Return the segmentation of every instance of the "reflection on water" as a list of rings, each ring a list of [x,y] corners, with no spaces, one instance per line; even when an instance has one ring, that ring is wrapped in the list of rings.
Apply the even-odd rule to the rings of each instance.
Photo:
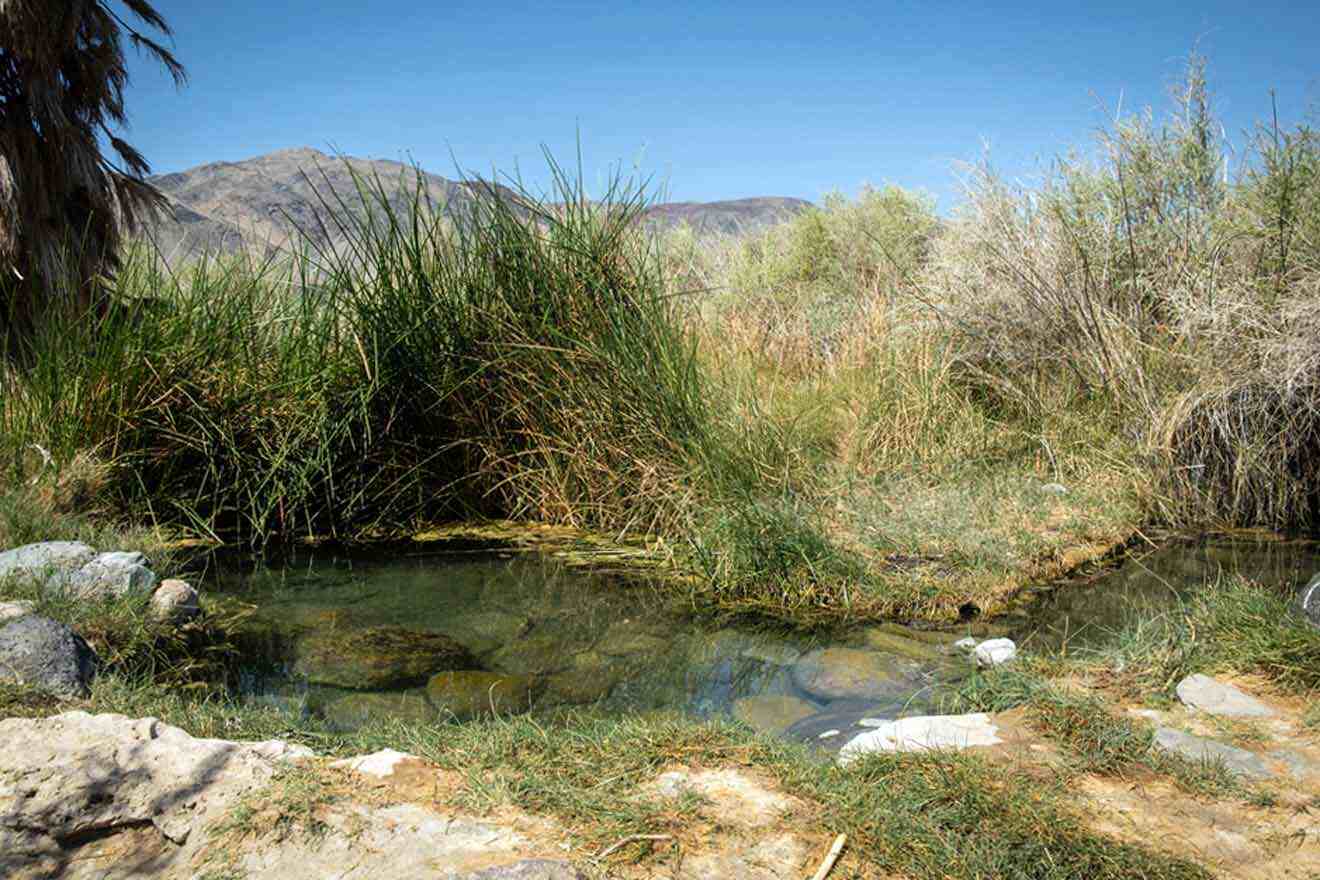
[[[1239,575],[1289,595],[1295,594],[1320,568],[1320,544],[1309,541],[1210,541],[1173,544],[1126,560],[1118,569],[1081,583],[1065,584],[1048,594],[1029,613],[1029,619],[1015,632],[1018,639],[1034,649],[1094,646],[1128,622],[1170,611],[1201,587],[1221,577]]]

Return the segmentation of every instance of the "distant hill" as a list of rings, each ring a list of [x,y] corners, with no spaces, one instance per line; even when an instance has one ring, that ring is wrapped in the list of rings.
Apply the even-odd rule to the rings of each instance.
[[[657,204],[648,209],[647,218],[662,228],[669,228],[686,223],[699,233],[735,234],[786,221],[806,209],[812,207],[812,203],[801,199],[786,197],[753,197],[743,199],[709,202],[678,202]]]
[[[380,179],[390,204],[401,209],[411,203],[417,183],[412,167],[398,162],[329,155],[305,147],[278,151],[239,162],[216,162],[149,179],[169,200],[171,211],[147,231],[172,263],[205,252],[233,252],[244,246],[277,248],[286,244],[300,230],[331,246],[339,236],[332,221],[323,226],[322,200],[334,207],[340,198],[350,205],[360,204],[350,170],[364,180]],[[704,203],[682,202],[650,206],[645,217],[662,230],[686,223],[701,233],[734,234],[788,219],[811,205],[801,199],[766,197]],[[428,197],[454,215],[461,215],[474,196],[478,182],[456,181],[423,171]]]

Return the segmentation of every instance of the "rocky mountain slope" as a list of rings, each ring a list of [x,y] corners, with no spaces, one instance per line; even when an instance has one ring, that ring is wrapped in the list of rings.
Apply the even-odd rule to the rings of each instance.
[[[232,252],[247,244],[258,248],[286,246],[299,231],[320,243],[333,243],[340,235],[326,209],[341,210],[343,205],[360,204],[356,181],[379,180],[391,205],[405,208],[417,192],[418,179],[412,167],[398,162],[330,155],[307,147],[277,151],[240,162],[216,162],[150,179],[167,196],[172,210],[147,231],[171,263],[207,252]],[[704,203],[681,202],[651,205],[645,216],[660,229],[686,223],[702,233],[734,233],[785,220],[811,205],[801,199],[766,197]],[[421,178],[427,199],[460,217],[482,183],[453,180],[424,171]]]

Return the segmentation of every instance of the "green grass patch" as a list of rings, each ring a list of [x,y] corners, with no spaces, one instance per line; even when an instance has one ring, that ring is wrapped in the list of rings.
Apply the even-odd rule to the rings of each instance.
[[[111,676],[98,680],[87,707],[137,716],[152,715],[197,735],[249,739],[279,737],[310,745],[327,755],[358,754],[388,746],[415,754],[461,774],[466,782],[454,806],[479,812],[509,805],[556,818],[574,830],[585,855],[630,833],[671,833],[678,837],[707,827],[696,813],[697,801],[665,802],[647,798],[642,788],[669,765],[753,768],[807,802],[812,826],[847,833],[851,844],[839,870],[890,873],[931,880],[1009,876],[1031,878],[1205,878],[1211,875],[1195,864],[1089,831],[1058,780],[1007,775],[986,761],[970,755],[876,755],[843,768],[815,760],[799,747],[753,735],[737,725],[660,716],[610,720],[579,713],[553,725],[519,717],[455,725],[411,725],[400,721],[378,722],[351,734],[335,733],[271,709],[242,706],[220,699],[200,700],[155,686]],[[317,809],[343,796],[332,780],[314,771],[292,771],[278,778],[269,795],[245,804],[232,818],[234,832],[248,834],[275,828],[298,834],[316,831]],[[45,714],[66,706],[29,707],[23,714]]]

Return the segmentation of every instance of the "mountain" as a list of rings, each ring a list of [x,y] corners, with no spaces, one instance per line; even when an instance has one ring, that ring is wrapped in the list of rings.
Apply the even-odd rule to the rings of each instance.
[[[318,245],[335,244],[340,235],[324,207],[338,210],[340,200],[349,205],[360,205],[353,177],[369,182],[378,179],[391,206],[402,210],[411,204],[418,182],[413,167],[398,162],[329,155],[305,147],[278,151],[239,162],[216,162],[150,178],[150,182],[166,195],[171,210],[149,228],[148,233],[171,263],[207,252],[233,252],[244,245],[279,249],[300,231],[312,237]],[[644,217],[657,228],[668,229],[685,222],[701,233],[736,233],[785,220],[811,205],[803,200],[787,198],[750,198],[706,203],[667,203],[650,206]],[[423,171],[425,195],[452,215],[462,216],[482,181],[455,181]]]
[[[678,202],[655,204],[647,210],[647,219],[662,228],[670,228],[686,223],[700,234],[711,233],[735,234],[786,221],[813,205],[808,201],[789,197],[754,197],[732,200],[709,202]]]

